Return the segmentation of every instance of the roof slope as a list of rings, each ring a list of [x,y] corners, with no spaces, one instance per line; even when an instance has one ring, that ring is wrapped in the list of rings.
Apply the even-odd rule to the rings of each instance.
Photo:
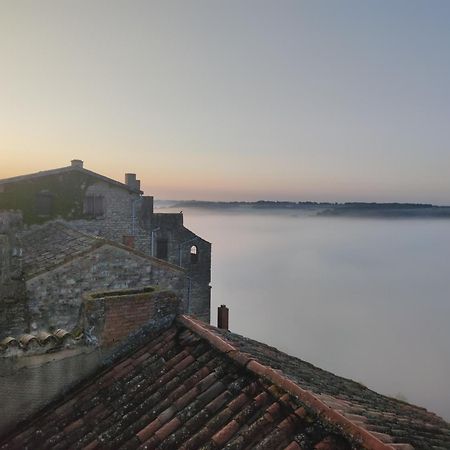
[[[422,432],[423,421],[416,421],[419,416],[405,416],[404,436],[395,438],[398,443],[382,443],[389,438],[370,429],[379,425],[371,419],[369,427],[357,416],[343,416],[338,410],[328,407],[323,403],[325,399],[309,390],[313,389],[335,399],[336,405],[345,406],[348,398],[365,397],[370,391],[350,381],[341,379],[259,343],[228,333],[223,333],[189,317],[183,316],[167,330],[140,349],[109,368],[71,394],[61,403],[53,405],[4,441],[0,449],[65,448],[99,449],[103,448],[126,449],[227,449],[346,450],[362,448],[373,449],[412,449],[407,443],[416,436],[425,436]],[[433,426],[416,448],[449,448],[449,426],[443,421],[419,408],[408,405]],[[310,381],[305,386],[292,382],[280,371],[258,362],[255,357],[300,373],[299,378],[321,379],[320,388]],[[384,423],[402,418],[399,411],[394,418],[389,410],[384,418],[378,416],[377,421]],[[372,404],[388,400],[372,392]],[[336,383],[336,387],[326,387],[328,382]],[[399,407],[406,404],[397,401]]]
[[[99,237],[83,233],[61,222],[50,222],[26,232],[21,235],[21,239],[23,250],[23,268],[25,276],[28,279],[36,276],[91,252],[104,245],[110,245],[119,248],[136,255],[155,264],[166,267],[173,270],[182,271],[184,270],[180,267],[163,260],[147,255],[127,246]]]
[[[326,405],[346,417],[354,423],[360,426],[386,442],[403,443],[409,443],[417,449],[450,449],[450,424],[435,414],[430,412],[423,408],[377,393],[354,381],[337,376],[302,360],[284,353],[275,348],[239,335],[206,325],[202,325],[211,333],[225,339],[238,351],[246,354],[260,363],[273,369],[281,371],[289,379],[309,392]]]
[[[303,440],[305,450],[320,442],[332,442],[336,449],[351,449],[349,442],[338,436],[339,430],[326,426],[304,408],[302,404],[279,387],[238,364],[182,323],[177,323],[139,350],[113,366],[72,394],[62,403],[51,407],[2,445],[1,449],[64,448],[98,448],[131,449],[142,448],[177,449],[216,449],[220,448],[299,449],[294,439]]]
[[[2,179],[0,179],[0,185],[10,184],[42,177],[56,175],[60,175],[71,172],[79,172],[88,175],[92,176],[100,180],[135,193],[144,193],[138,189],[135,189],[125,184],[87,169],[82,167],[74,166],[67,166],[65,167],[59,168],[42,171],[30,174],[23,175]]]
[[[52,222],[24,234],[21,237],[23,249],[23,269],[27,278],[46,271],[67,261],[81,255],[86,253],[102,244],[102,240],[98,239],[94,236],[86,235],[60,223]]]

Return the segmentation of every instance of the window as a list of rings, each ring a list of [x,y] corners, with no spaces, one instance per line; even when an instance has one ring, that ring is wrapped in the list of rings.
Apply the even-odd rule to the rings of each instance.
[[[85,197],[83,210],[84,214],[95,217],[103,216],[105,211],[104,203],[104,197],[97,195],[89,195]]]
[[[168,240],[162,238],[157,240],[156,257],[160,259],[164,259],[167,260],[168,258]]]
[[[52,214],[53,212],[53,206],[54,200],[53,196],[54,195],[49,192],[43,191],[45,192],[39,192],[36,196],[36,213],[39,215],[47,216]]]
[[[198,249],[195,245],[191,247],[190,252],[190,261],[193,265],[194,264],[198,262]]]

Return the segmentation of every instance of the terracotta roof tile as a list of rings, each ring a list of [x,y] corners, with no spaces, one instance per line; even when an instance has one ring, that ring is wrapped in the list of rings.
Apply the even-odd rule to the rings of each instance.
[[[304,401],[306,406],[315,410],[328,422],[337,423],[350,434],[356,433],[357,437],[373,448],[406,448],[410,445],[417,449],[442,448],[450,448],[450,424],[434,414],[422,408],[391,398],[379,394],[354,381],[342,378],[318,368],[297,358],[285,354],[274,348],[247,338],[197,322],[193,318],[182,318],[182,323],[194,330],[201,328],[199,333],[213,345],[216,337],[234,347],[235,351],[227,351],[228,356],[240,364],[247,362],[246,367],[263,378],[268,379],[283,389]],[[215,338],[208,338],[211,333]]]
[[[351,450],[361,448],[410,450],[411,443],[417,448],[450,448],[450,429],[448,424],[423,410],[376,394],[368,390],[371,403],[363,402],[367,394],[360,385],[337,377],[263,345],[229,333],[223,333],[190,318],[182,318],[165,332],[122,360],[114,364],[71,394],[59,404],[48,408],[3,442],[0,449],[68,448],[113,449],[219,449]],[[293,368],[300,368],[296,380]],[[333,380],[339,387],[327,386]],[[389,418],[383,418],[383,411],[387,412]],[[307,375],[303,384],[300,376]]]
[[[80,341],[79,339],[75,340],[71,334],[65,330],[59,329],[53,333],[43,330],[36,332],[36,334],[25,333],[16,337],[9,336],[4,338],[0,341],[0,354],[3,356],[15,356],[26,353],[32,354],[52,352],[60,348],[64,348]]]

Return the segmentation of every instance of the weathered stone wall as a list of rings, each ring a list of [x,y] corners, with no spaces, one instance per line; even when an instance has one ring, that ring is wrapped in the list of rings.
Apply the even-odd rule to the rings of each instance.
[[[25,284],[22,274],[22,251],[21,246],[16,234],[22,225],[22,218],[20,213],[7,211],[2,211],[0,214],[0,338],[5,334],[12,334],[21,333],[28,328],[28,320]]]
[[[83,204],[86,190],[93,184],[98,183],[98,178],[87,172],[75,170],[68,172],[52,174],[35,178],[22,177],[21,180],[0,185],[0,209],[12,209],[22,211],[25,225],[29,225],[47,222],[47,221],[62,218],[68,220],[72,220],[84,218],[83,209]],[[50,210],[45,212],[39,210],[37,203],[37,196],[41,193],[47,194],[51,199],[51,205]]]
[[[168,249],[168,261],[185,269],[188,279],[188,301],[189,305],[188,312],[209,323],[210,319],[210,313],[211,289],[210,285],[211,279],[211,244],[198,236],[190,230],[184,227],[182,213],[175,214],[155,213],[153,221],[154,226],[159,230],[154,233],[153,240],[155,244],[155,256],[157,252],[158,239],[167,239]],[[197,254],[196,258],[191,257],[191,249],[194,245],[196,248]]]
[[[71,388],[98,372],[105,365],[121,357],[171,325],[180,308],[180,299],[175,293],[150,287],[138,291],[110,292],[86,296],[80,319],[80,323],[86,339],[73,348],[63,348],[53,353],[16,357],[0,357],[0,397],[2,401],[2,410],[8,413],[0,413],[0,436],[8,432],[21,421],[26,419],[51,402],[58,399]]]
[[[27,280],[27,287],[31,330],[42,328],[46,329],[61,328],[71,330],[77,325],[83,294],[94,291],[134,288],[152,285],[172,290],[181,297],[186,298],[186,277],[183,270],[174,268],[167,264],[149,259],[116,246],[106,244],[86,255],[77,258],[50,271]]]
[[[93,373],[101,366],[102,356],[100,349],[93,347],[84,347],[82,348],[63,350],[58,353],[16,358],[0,358],[0,397],[2,401],[2,413],[0,413],[0,435],[4,434],[20,422],[35,413],[83,379]]]
[[[134,237],[135,248],[145,253],[149,254],[151,244],[150,240],[151,214],[153,211],[153,197],[141,197],[139,194],[131,192],[116,186],[101,181],[90,185],[85,192],[85,196],[92,195],[102,196],[104,200],[105,211],[104,215],[95,218],[71,220],[69,225],[81,231],[90,234],[103,237],[120,243],[124,243],[124,238],[130,236]]]

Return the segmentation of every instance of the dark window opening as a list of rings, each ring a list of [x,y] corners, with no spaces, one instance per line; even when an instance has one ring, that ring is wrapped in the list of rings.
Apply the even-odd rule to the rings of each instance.
[[[190,252],[190,261],[193,265],[194,264],[198,262],[198,254],[199,256],[197,245],[196,247],[195,245],[191,247]]]
[[[84,214],[95,217],[103,216],[105,211],[104,200],[104,196],[94,195],[89,195],[85,197],[83,210]]]
[[[168,240],[166,239],[158,239],[157,241],[156,256],[157,258],[167,260],[168,258]]]
[[[36,211],[38,215],[51,215],[53,212],[53,207],[54,199],[52,194],[48,192],[41,192],[36,195]]]

